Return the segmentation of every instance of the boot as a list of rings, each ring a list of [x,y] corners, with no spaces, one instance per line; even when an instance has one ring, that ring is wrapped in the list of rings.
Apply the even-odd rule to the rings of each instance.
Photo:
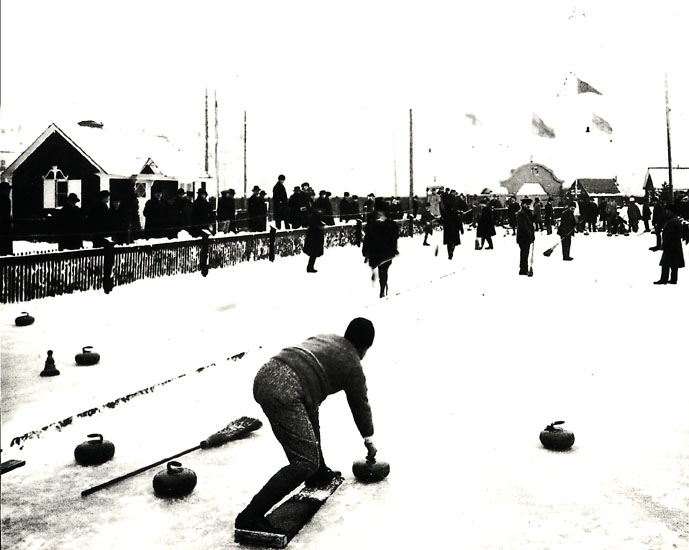
[[[336,478],[341,477],[341,472],[339,471],[331,470],[329,467],[325,466],[320,468],[317,472],[307,479],[304,483],[306,487],[321,487],[327,485],[331,482]]]

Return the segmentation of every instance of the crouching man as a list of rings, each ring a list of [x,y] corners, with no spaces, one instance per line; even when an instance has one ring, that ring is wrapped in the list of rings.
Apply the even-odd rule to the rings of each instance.
[[[373,342],[375,334],[373,324],[365,318],[355,318],[349,324],[343,336],[327,334],[310,337],[299,345],[285,348],[265,363],[257,372],[253,388],[254,398],[262,408],[270,423],[273,433],[283,448],[289,463],[272,476],[235,520],[235,529],[274,533],[278,532],[265,517],[268,511],[302,483],[313,486],[325,485],[341,474],[330,469],[325,463],[322,452],[319,419],[319,405],[330,395],[344,390],[355,423],[363,439],[369,458],[375,457],[377,450],[371,439],[374,431],[371,411],[368,400],[366,381],[361,362]]]

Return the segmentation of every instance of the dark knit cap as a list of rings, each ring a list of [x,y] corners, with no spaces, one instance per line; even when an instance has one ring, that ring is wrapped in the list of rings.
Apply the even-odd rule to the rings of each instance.
[[[344,337],[348,340],[358,349],[367,349],[372,345],[375,335],[374,327],[371,321],[365,318],[357,317],[350,322],[345,332]]]

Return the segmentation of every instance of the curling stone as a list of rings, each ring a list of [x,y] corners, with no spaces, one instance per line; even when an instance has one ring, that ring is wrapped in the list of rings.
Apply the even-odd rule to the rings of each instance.
[[[110,441],[104,440],[102,434],[90,434],[86,437],[93,438],[80,444],[75,448],[74,455],[77,462],[82,465],[96,465],[101,464],[109,460],[114,456],[115,448],[114,444]]]
[[[75,356],[75,360],[77,364],[83,366],[87,366],[94,365],[98,363],[100,359],[100,354],[92,351],[92,346],[86,346],[82,348],[82,353],[80,353]]]
[[[352,470],[355,477],[359,480],[367,483],[380,481],[386,478],[390,471],[390,465],[386,462],[377,462],[374,457],[373,459],[358,460],[353,463]]]
[[[571,448],[575,440],[574,434],[570,431],[564,429],[558,426],[565,423],[562,421],[557,421],[548,425],[545,429],[540,432],[540,440],[544,447],[550,450],[562,451]]]
[[[167,463],[167,468],[157,473],[153,479],[153,487],[156,494],[161,497],[180,497],[185,496],[192,492],[197,483],[197,477],[194,471],[190,469],[182,467],[181,463],[177,461],[171,461]]]
[[[44,369],[39,375],[43,377],[47,377],[56,376],[60,374],[59,370],[56,369],[55,365],[55,361],[53,357],[53,351],[48,349],[47,353],[48,357],[46,359]]]
[[[22,312],[22,315],[19,316],[15,318],[15,324],[18,326],[27,326],[33,324],[35,320],[35,318],[27,313],[28,312]]]

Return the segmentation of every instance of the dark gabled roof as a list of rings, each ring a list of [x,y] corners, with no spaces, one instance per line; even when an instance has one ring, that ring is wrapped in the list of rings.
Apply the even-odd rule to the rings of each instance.
[[[570,188],[571,190],[576,184],[582,190],[589,194],[598,195],[617,195],[622,194],[615,179],[581,178],[575,181]]]
[[[669,182],[669,173],[667,167],[649,167],[647,170],[646,178],[644,182],[644,188],[650,181],[655,188],[661,188],[663,184]],[[678,189],[685,190],[689,189],[689,167],[673,167],[672,170],[673,188]]]
[[[5,177],[12,174],[52,134],[58,134],[73,147],[99,172],[126,178],[140,173],[143,167],[150,174],[192,180],[197,180],[209,177],[204,171],[201,155],[186,152],[171,143],[166,136],[129,132],[122,130],[108,130],[98,126],[70,125],[68,134],[52,122],[44,132],[2,173]]]

